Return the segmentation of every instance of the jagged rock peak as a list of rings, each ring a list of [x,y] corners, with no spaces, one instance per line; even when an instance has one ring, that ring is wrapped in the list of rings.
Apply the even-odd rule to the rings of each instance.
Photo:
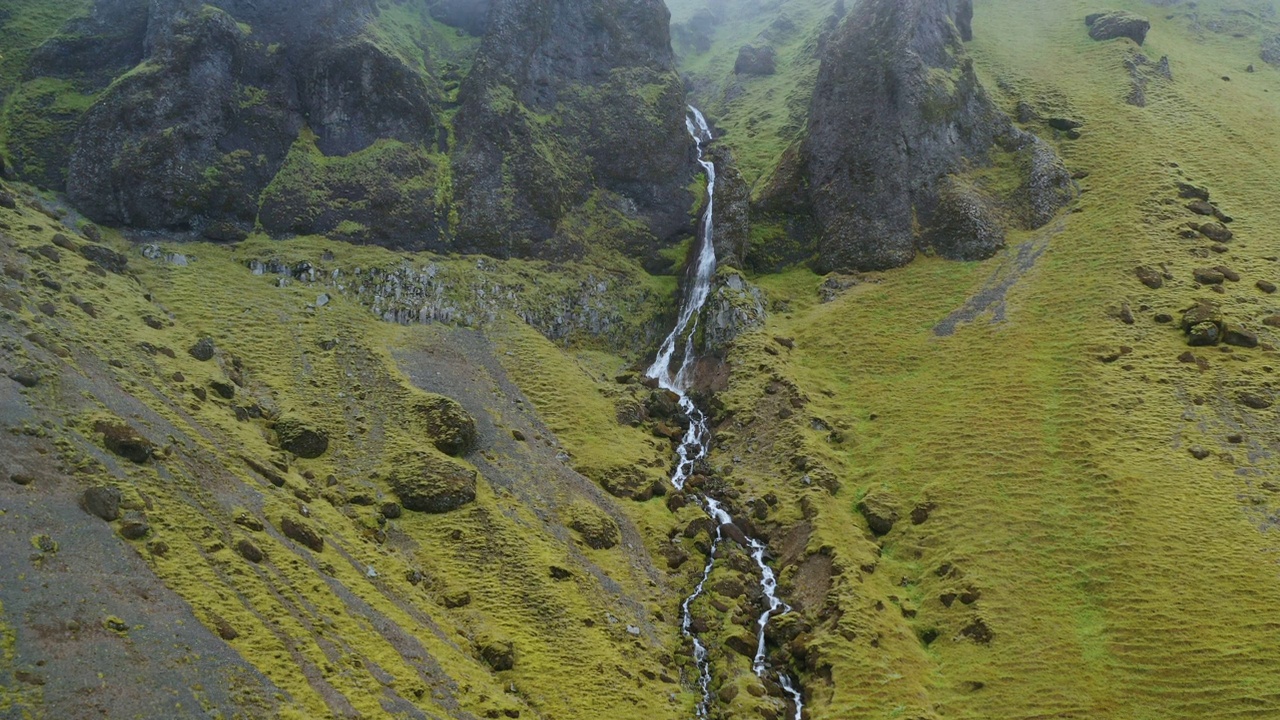
[[[883,269],[908,263],[923,248],[951,258],[970,259],[986,258],[1003,246],[1005,228],[1010,225],[1040,226],[1073,195],[1071,179],[1054,152],[1039,139],[1020,130],[991,101],[977,77],[961,43],[973,12],[969,0],[863,0],[845,18],[824,50],[811,108],[807,135],[795,163],[782,163],[783,172],[803,173],[773,180],[771,194],[786,195],[807,184],[807,200],[819,226],[819,265],[825,268]],[[973,168],[986,168],[1003,176],[1016,173],[1019,187],[1014,193],[999,193]]]

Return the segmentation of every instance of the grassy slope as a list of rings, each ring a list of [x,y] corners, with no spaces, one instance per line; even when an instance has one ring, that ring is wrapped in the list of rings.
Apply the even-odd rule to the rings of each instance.
[[[1274,170],[1280,162],[1280,73],[1256,61],[1258,35],[1194,34],[1178,10],[1118,2],[1153,19],[1145,54],[1170,56],[1175,82],[1152,82],[1145,110],[1127,105],[1126,41],[1089,41],[1081,20],[1093,4],[979,0],[971,52],[994,92],[997,78],[1027,99],[1087,123],[1082,140],[1061,145],[1070,166],[1090,171],[1079,205],[1038,263],[1007,296],[1007,322],[994,324],[989,313],[945,338],[932,328],[980,288],[1005,259],[955,265],[926,258],[861,286],[831,304],[813,304],[817,278],[802,271],[757,279],[775,299],[790,299],[793,312],[773,318],[761,337],[741,343],[735,361],[795,379],[811,401],[806,413],[847,429],[848,441],[834,446],[808,430],[731,428],[757,440],[792,436],[846,481],[838,495],[792,486],[820,504],[818,537],[832,544],[846,574],[833,591],[847,614],[818,642],[832,667],[833,687],[811,677],[813,718],[1265,717],[1280,713],[1280,626],[1272,616],[1280,595],[1267,519],[1277,502],[1258,483],[1275,473],[1269,461],[1278,441],[1272,411],[1251,411],[1233,403],[1235,391],[1271,387],[1275,352],[1202,350],[1206,372],[1176,360],[1186,348],[1177,330],[1151,322],[1155,312],[1176,313],[1197,297],[1221,300],[1230,317],[1254,327],[1278,305],[1253,287],[1255,279],[1276,280]],[[1237,218],[1230,253],[1206,260],[1190,254],[1208,243],[1178,239],[1176,229],[1193,217],[1172,199],[1179,173],[1209,187],[1222,207]],[[874,575],[856,568],[875,559],[854,501],[875,484],[897,495],[902,513],[925,499],[937,505],[929,520],[915,527],[904,519],[886,540]],[[1191,285],[1190,269],[1221,262],[1245,275],[1221,297]],[[1148,291],[1131,275],[1134,265],[1164,262],[1175,276],[1161,291]],[[744,410],[761,400],[759,375],[739,372],[728,400]],[[778,359],[760,352],[771,334],[794,336],[797,350]],[[943,607],[938,596],[971,587],[982,591],[975,605]],[[977,616],[995,635],[985,647],[957,634]],[[777,458],[757,458],[758,482],[776,484]],[[1138,315],[1136,325],[1124,326],[1110,314],[1126,300]],[[1185,449],[1195,442],[1216,453],[1198,462]],[[1116,363],[1098,361],[1122,345],[1134,351]],[[963,578],[937,577],[944,561],[962,569]],[[1202,2],[1202,20],[1232,4]],[[905,619],[894,604],[919,606],[915,619]],[[916,634],[937,629],[938,639],[926,648]],[[1243,430],[1244,446],[1224,440],[1230,430]],[[746,452],[743,441],[722,449],[721,456]]]

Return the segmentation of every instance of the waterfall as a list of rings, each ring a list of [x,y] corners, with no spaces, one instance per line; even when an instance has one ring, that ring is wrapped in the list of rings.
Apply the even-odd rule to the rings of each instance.
[[[706,170],[708,200],[701,224],[698,253],[691,268],[691,279],[676,324],[661,346],[656,358],[645,374],[678,397],[679,405],[689,418],[689,426],[677,449],[677,461],[671,477],[671,485],[682,492],[697,462],[704,459],[709,451],[710,430],[707,418],[686,393],[696,359],[694,339],[699,314],[709,296],[716,263],[713,220],[716,173],[714,163],[705,157],[705,145],[714,138],[701,112],[690,105],[685,124],[697,147],[697,161]],[[699,495],[694,498],[714,523],[714,532],[708,558],[701,577],[694,590],[682,603],[682,632],[693,642],[695,662],[699,670],[700,701],[697,706],[697,718],[708,718],[711,699],[711,668],[708,648],[692,630],[692,605],[702,594],[714,568],[716,551],[724,537],[724,527],[734,524],[734,519],[715,498]],[[757,649],[753,661],[753,671],[763,679],[769,671],[765,648],[766,629],[771,618],[792,609],[776,595],[776,575],[765,561],[766,546],[757,539],[748,537],[746,548],[760,570],[760,586],[766,601],[766,608],[757,622]],[[794,720],[802,720],[803,696],[788,675],[778,672],[778,684],[794,703]],[[671,365],[682,338],[684,352],[678,368],[673,372]]]

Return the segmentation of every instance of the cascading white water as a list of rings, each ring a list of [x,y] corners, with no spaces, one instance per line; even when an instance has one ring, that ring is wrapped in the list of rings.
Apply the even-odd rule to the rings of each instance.
[[[694,338],[698,315],[710,294],[711,282],[716,266],[713,219],[716,172],[714,163],[704,157],[704,146],[714,138],[700,111],[690,105],[686,120],[686,127],[696,143],[698,161],[707,173],[708,202],[702,222],[699,252],[694,261],[688,293],[674,328],[664,341],[655,360],[646,374],[657,381],[661,387],[676,394],[681,408],[689,418],[689,426],[677,450],[678,460],[670,481],[677,490],[683,490],[697,462],[705,458],[709,450],[709,429],[706,417],[685,392],[695,363]],[[697,706],[697,718],[709,717],[711,670],[708,648],[692,630],[692,605],[701,595],[714,568],[716,552],[726,526],[734,524],[733,518],[715,498],[700,495],[697,501],[714,523],[714,533],[708,559],[698,584],[682,604],[682,632],[693,641],[695,660],[700,672],[699,683],[701,698]],[[760,584],[767,606],[757,622],[757,648],[752,667],[757,676],[764,678],[769,669],[766,661],[765,634],[770,618],[792,609],[776,596],[777,584],[775,574],[765,561],[766,546],[757,539],[747,537],[747,548],[761,572]],[[803,695],[786,674],[778,672],[778,684],[794,703],[794,720],[802,720]],[[673,374],[671,366],[677,346],[684,339],[684,352],[679,366]]]

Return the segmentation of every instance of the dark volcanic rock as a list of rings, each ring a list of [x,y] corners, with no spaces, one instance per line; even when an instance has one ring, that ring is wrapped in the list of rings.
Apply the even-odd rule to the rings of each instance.
[[[152,457],[153,447],[151,442],[137,431],[125,423],[100,421],[95,426],[95,431],[103,435],[103,446],[112,453],[138,464],[144,463]]]
[[[495,0],[486,33],[471,71],[458,93],[462,106],[457,116],[458,144],[453,163],[458,214],[458,249],[499,255],[574,256],[589,239],[572,236],[560,221],[575,210],[604,216],[611,225],[625,219],[639,220],[647,230],[623,231],[616,241],[637,255],[656,254],[658,244],[688,230],[690,197],[686,187],[694,172],[685,125],[685,92],[675,68],[668,32],[669,13],[660,0],[603,0],[587,3],[570,0]],[[603,203],[583,207],[596,186],[606,191]],[[536,119],[535,114],[551,115],[551,123]]]
[[[303,519],[292,515],[286,515],[281,518],[280,527],[282,533],[287,537],[307,547],[315,552],[323,551],[324,541],[319,532]]]
[[[203,362],[211,360],[214,356],[216,348],[212,338],[205,337],[198,341],[187,350],[190,356],[199,361]]]
[[[776,52],[772,46],[754,47],[749,45],[741,47],[734,66],[734,73],[741,75],[765,76],[774,74],[776,70]]]
[[[1199,232],[1206,237],[1216,242],[1226,242],[1232,239],[1233,232],[1220,223],[1213,222],[1201,224],[1198,228]]]
[[[1128,38],[1142,46],[1151,23],[1145,18],[1126,11],[1112,11],[1093,16],[1093,22],[1089,24],[1089,36],[1095,40],[1107,40],[1124,37]]]
[[[120,505],[122,498],[121,492],[118,488],[106,486],[97,486],[85,490],[81,497],[81,505],[86,512],[109,522],[117,520],[120,515]]]
[[[1138,266],[1134,271],[1139,280],[1146,286],[1151,289],[1160,289],[1163,284],[1163,279],[1161,274],[1158,270],[1145,266]]]
[[[882,488],[874,488],[858,503],[857,508],[867,521],[869,527],[875,535],[880,536],[889,533],[899,518],[896,499]]]
[[[1003,245],[1005,215],[1026,227],[1043,226],[1074,194],[1074,183],[1054,152],[1036,137],[1018,129],[988,98],[963,47],[955,16],[968,5],[929,0],[866,0],[856,5],[826,44],[813,96],[806,140],[785,157],[762,194],[761,205],[813,213],[818,225],[820,269],[882,269],[906,264],[923,245],[951,258],[975,259],[989,256]],[[967,176],[971,167],[989,164],[993,148],[1009,153],[1007,167],[999,168],[1005,191]]]
[[[477,472],[453,460],[427,452],[418,451],[403,455],[397,459],[396,466],[389,476],[391,486],[405,509],[430,513],[445,513],[459,508],[475,500],[476,492]]]
[[[1227,329],[1223,336],[1223,342],[1230,345],[1247,348],[1254,348],[1258,346],[1259,342],[1258,336],[1253,332],[1237,326],[1232,326]]]
[[[276,422],[275,429],[280,447],[302,458],[318,458],[327,451],[329,443],[328,435],[324,430],[314,426],[301,418],[286,415]]]

